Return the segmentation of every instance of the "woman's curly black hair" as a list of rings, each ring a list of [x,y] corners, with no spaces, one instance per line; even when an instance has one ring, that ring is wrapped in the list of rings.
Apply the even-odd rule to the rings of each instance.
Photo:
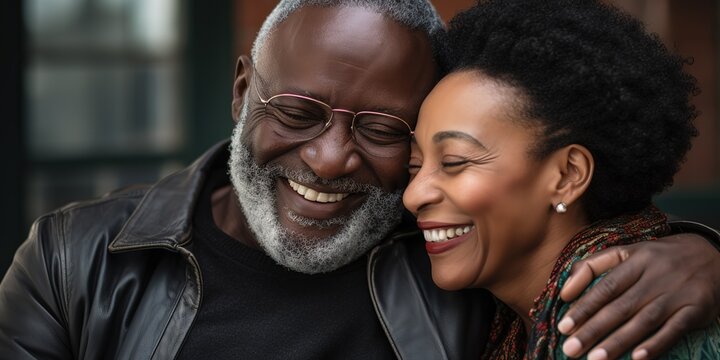
[[[650,204],[652,196],[664,190],[672,181],[691,145],[691,138],[698,133],[693,124],[697,113],[689,99],[698,92],[695,78],[683,71],[686,60],[670,53],[657,36],[648,34],[640,22],[612,7],[590,0],[481,0],[476,6],[456,16],[449,24],[449,59],[451,71],[478,71],[517,90],[522,94],[518,108],[523,118],[538,121],[543,134],[532,151],[540,159],[569,144],[582,144],[592,153],[595,161],[595,172],[588,190],[582,198],[583,207],[590,220],[612,217],[625,212],[636,211]]]

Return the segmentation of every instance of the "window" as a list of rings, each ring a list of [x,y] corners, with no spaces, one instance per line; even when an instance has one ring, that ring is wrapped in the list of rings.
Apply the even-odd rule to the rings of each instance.
[[[26,203],[28,222],[39,215],[68,202],[94,197],[119,187],[140,182],[151,182],[163,175],[181,167],[180,154],[187,144],[183,102],[184,27],[181,18],[183,1],[177,0],[30,0],[25,2],[25,20],[28,33],[28,61],[25,78],[26,100],[26,143],[29,162]]]

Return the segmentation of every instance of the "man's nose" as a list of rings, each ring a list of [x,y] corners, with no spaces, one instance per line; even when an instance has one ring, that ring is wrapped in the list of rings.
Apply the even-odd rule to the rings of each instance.
[[[335,179],[352,173],[356,171],[361,167],[363,159],[358,152],[358,148],[352,138],[350,123],[352,119],[352,115],[346,114],[336,113],[332,121],[332,125],[320,135],[302,146],[300,150],[300,157],[313,171],[318,176],[325,179]]]

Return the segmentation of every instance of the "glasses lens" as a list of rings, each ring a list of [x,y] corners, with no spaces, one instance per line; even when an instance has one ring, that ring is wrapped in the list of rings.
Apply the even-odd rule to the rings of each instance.
[[[408,149],[410,136],[410,130],[404,122],[396,118],[380,114],[368,113],[359,113],[355,119],[354,128],[354,135],[357,143],[367,152],[372,155],[382,157],[389,157],[397,155]]]
[[[290,95],[281,95],[273,98],[269,101],[266,107],[266,115],[273,119],[273,123],[277,132],[284,137],[295,140],[305,140],[313,138],[321,133],[325,125],[332,115],[332,112],[330,108],[314,101]]]

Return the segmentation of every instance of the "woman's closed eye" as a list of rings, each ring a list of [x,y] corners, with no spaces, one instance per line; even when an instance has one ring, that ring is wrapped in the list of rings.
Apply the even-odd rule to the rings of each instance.
[[[476,165],[483,165],[488,163],[495,159],[495,156],[488,154],[483,154],[479,156],[466,157],[464,156],[444,156],[441,160],[440,164],[443,170],[447,173],[453,174],[461,172],[464,169],[469,166]]]
[[[446,168],[449,168],[461,166],[466,164],[470,162],[470,160],[464,159],[461,160],[447,161],[445,161],[441,162],[441,165]]]
[[[456,172],[462,170],[464,166],[470,164],[472,160],[465,157],[457,156],[444,156],[441,160],[440,164],[443,170],[447,172]]]

